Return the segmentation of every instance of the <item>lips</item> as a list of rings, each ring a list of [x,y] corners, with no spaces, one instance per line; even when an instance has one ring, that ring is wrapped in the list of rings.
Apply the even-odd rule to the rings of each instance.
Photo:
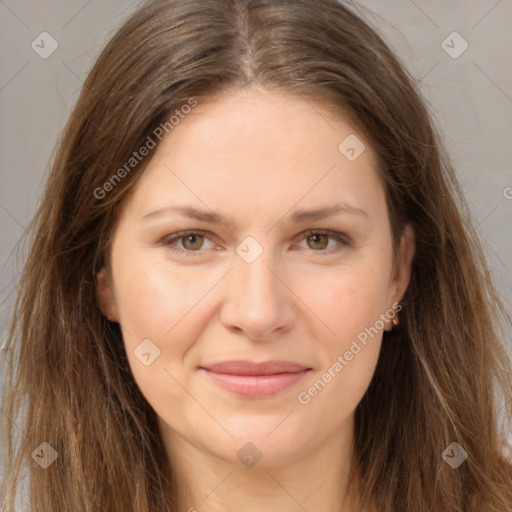
[[[222,388],[238,395],[255,398],[272,396],[298,383],[312,368],[289,361],[270,361],[258,363],[239,360],[234,360],[213,364],[200,368],[218,385]]]
[[[268,375],[282,373],[294,373],[303,371],[309,369],[308,367],[288,361],[272,361],[257,363],[248,361],[236,360],[214,364],[204,367],[206,369],[218,373],[238,375],[251,375],[255,376],[262,375]]]

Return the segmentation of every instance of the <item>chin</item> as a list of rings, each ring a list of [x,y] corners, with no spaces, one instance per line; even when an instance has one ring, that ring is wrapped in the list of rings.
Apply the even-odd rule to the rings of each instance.
[[[233,437],[223,436],[223,439],[217,439],[209,446],[204,447],[213,452],[219,457],[231,463],[248,467],[273,467],[292,462],[296,459],[307,442],[307,437],[306,433],[291,431],[289,426],[279,425],[283,418],[277,421],[273,418],[257,421],[252,419],[245,422],[241,419],[237,419],[237,428],[227,428]]]
[[[301,443],[294,439],[278,437],[271,441],[264,435],[260,433],[260,437],[243,436],[230,439],[229,443],[222,447],[216,446],[216,455],[230,463],[242,467],[259,469],[277,467],[292,463],[300,456],[299,450]]]

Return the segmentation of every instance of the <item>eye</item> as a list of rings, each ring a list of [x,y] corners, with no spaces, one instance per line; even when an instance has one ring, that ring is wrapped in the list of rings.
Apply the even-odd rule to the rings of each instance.
[[[166,246],[172,251],[187,255],[195,255],[191,253],[198,253],[202,250],[209,249],[204,247],[205,241],[209,241],[211,245],[209,248],[213,248],[214,244],[210,237],[205,232],[197,231],[189,231],[175,234],[164,238],[161,242],[161,244]]]
[[[348,238],[343,234],[338,232],[327,230],[310,230],[301,234],[308,248],[315,252],[319,252],[325,254],[330,254],[338,251],[349,244]]]

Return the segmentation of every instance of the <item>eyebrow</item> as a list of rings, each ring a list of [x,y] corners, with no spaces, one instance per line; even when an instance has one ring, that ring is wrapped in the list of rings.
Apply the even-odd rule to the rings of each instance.
[[[166,207],[149,212],[142,217],[142,221],[146,221],[166,215],[175,213],[185,217],[208,223],[214,224],[235,225],[234,220],[215,213],[211,210],[194,208],[189,206],[173,206],[171,207]],[[290,214],[290,222],[297,224],[307,221],[322,219],[339,214],[344,214],[357,215],[369,220],[368,214],[362,209],[343,203],[338,203],[333,205],[309,210],[297,210]],[[288,215],[287,213],[283,218]]]

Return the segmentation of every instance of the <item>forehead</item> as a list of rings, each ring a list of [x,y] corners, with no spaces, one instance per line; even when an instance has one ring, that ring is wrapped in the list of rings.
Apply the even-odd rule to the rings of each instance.
[[[169,206],[172,202],[207,207],[216,212],[226,212],[233,216],[258,213],[263,214],[262,208],[273,215],[297,205],[318,207],[339,202],[361,208],[378,209],[383,205],[383,188],[376,169],[377,158],[372,148],[346,116],[332,114],[325,107],[298,96],[289,96],[259,91],[250,91],[202,100],[166,135],[154,153],[132,196],[132,206],[138,214],[146,214],[150,205],[152,209]]]

